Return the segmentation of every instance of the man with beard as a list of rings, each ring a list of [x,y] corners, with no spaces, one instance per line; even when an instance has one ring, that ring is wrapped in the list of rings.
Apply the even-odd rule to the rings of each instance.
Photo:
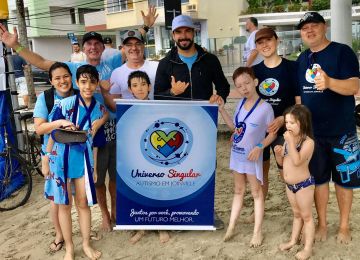
[[[256,34],[258,30],[258,21],[255,17],[252,17],[248,18],[245,25],[246,31],[250,34],[245,44],[244,49],[244,53],[243,57],[245,65],[245,66],[250,67],[260,63],[263,59],[263,58],[258,52],[256,48],[255,37]]]
[[[218,59],[216,56],[205,51],[198,45],[194,43],[195,27],[190,16],[180,15],[173,19],[172,25],[173,39],[176,44],[170,51],[165,58],[160,61],[157,71],[155,80],[154,99],[161,99],[190,100],[209,100],[211,97],[216,98],[221,98],[225,101],[229,93],[230,87],[225,77]],[[214,83],[217,95],[213,95],[213,83]]]
[[[229,94],[230,86],[226,79],[219,61],[216,56],[205,51],[198,45],[194,43],[195,27],[190,16],[180,15],[173,19],[172,25],[173,39],[176,44],[165,57],[160,62],[156,73],[154,95],[154,99],[171,100],[211,100],[211,102],[217,102],[221,98],[224,102]],[[217,229],[224,229],[224,223],[219,219],[215,212],[215,220],[214,224]],[[215,86],[216,94],[213,94],[213,83]]]

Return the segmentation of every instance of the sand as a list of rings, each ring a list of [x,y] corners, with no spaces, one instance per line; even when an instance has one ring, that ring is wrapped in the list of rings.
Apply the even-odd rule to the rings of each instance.
[[[270,183],[269,194],[265,206],[265,215],[263,231],[264,235],[263,245],[258,248],[249,248],[253,225],[245,223],[246,217],[250,214],[252,207],[251,195],[247,193],[245,205],[236,229],[237,235],[228,243],[221,242],[226,230],[212,231],[199,231],[171,232],[171,240],[165,244],[160,244],[157,232],[149,232],[137,245],[131,245],[129,241],[130,231],[115,231],[104,234],[102,240],[93,242],[93,246],[102,251],[103,255],[102,259],[292,259],[301,246],[297,246],[290,252],[280,252],[277,248],[280,243],[287,240],[291,232],[292,218],[291,209],[286,197],[284,184],[280,181],[272,158],[272,166],[270,172]],[[54,254],[49,253],[49,244],[54,240],[54,232],[48,215],[49,203],[42,197],[43,187],[43,181],[38,175],[34,175],[33,191],[29,201],[23,206],[12,211],[0,213],[0,259],[62,259],[66,251],[62,250]],[[360,192],[355,190],[351,219],[351,224],[353,241],[348,245],[338,245],[335,238],[338,220],[338,209],[333,186],[332,186],[328,211],[329,235],[328,241],[315,243],[313,259],[358,259],[360,252],[360,208]],[[228,168],[230,143],[227,135],[221,134],[218,139],[217,157],[218,161],[216,181],[216,191],[215,206],[218,213],[227,226],[229,218],[231,204],[233,193],[233,182],[231,174]],[[73,209],[73,234],[76,251],[76,259],[87,259],[81,248],[81,240],[76,211]],[[101,222],[100,208],[96,206],[92,208],[93,230],[98,230]]]

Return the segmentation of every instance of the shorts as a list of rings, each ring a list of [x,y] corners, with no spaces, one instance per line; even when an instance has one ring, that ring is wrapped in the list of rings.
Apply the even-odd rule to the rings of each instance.
[[[315,181],[315,185],[320,185],[328,182],[331,180],[338,185],[347,188],[356,188],[360,187],[360,157],[359,142],[356,133],[350,133],[343,136],[331,137],[315,137],[315,147],[313,155],[309,165],[311,175],[314,176]]]
[[[20,97],[28,95],[28,91],[26,82],[26,78],[24,77],[18,77],[20,78],[15,78],[16,88],[17,86],[17,92],[18,92]]]
[[[279,135],[270,145],[264,148],[263,153],[263,160],[264,162],[270,160],[270,146],[271,148],[274,155],[274,147],[277,145],[283,145],[284,143],[284,139],[283,135]],[[282,167],[276,162],[279,169],[282,169]]]
[[[97,181],[95,184],[96,187],[101,186],[105,183],[106,173],[107,171],[109,175],[109,179],[112,181],[116,181],[116,140],[111,140],[113,141],[108,142],[103,146],[98,148],[97,163]]]

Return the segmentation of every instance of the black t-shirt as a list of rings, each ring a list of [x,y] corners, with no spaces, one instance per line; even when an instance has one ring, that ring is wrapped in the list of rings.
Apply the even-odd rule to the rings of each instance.
[[[298,80],[302,103],[308,107],[312,113],[312,117],[314,134],[318,136],[339,136],[345,134],[356,132],[355,116],[354,118],[355,101],[354,96],[344,96],[328,89],[321,91],[317,90],[314,83],[314,78],[317,73],[316,69],[320,67],[329,77],[342,80],[355,77],[359,77],[359,62],[353,50],[347,45],[335,42],[331,42],[326,48],[318,52],[312,52],[309,50],[304,51],[298,58]]]
[[[256,77],[259,81],[257,88],[257,92],[261,98],[267,101],[273,107],[274,113],[275,118],[282,115],[285,109],[295,104],[295,97],[300,95],[298,91],[296,80],[297,63],[283,58],[281,62],[278,66],[273,68],[269,68],[262,62],[254,66],[253,67]]]

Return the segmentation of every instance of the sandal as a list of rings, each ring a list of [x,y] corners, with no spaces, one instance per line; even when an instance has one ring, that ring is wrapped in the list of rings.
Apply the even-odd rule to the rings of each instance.
[[[51,252],[53,253],[57,252],[61,250],[64,244],[64,240],[60,241],[57,243],[56,244],[55,240],[50,244],[50,248],[49,246]],[[54,245],[53,247],[51,246]]]

